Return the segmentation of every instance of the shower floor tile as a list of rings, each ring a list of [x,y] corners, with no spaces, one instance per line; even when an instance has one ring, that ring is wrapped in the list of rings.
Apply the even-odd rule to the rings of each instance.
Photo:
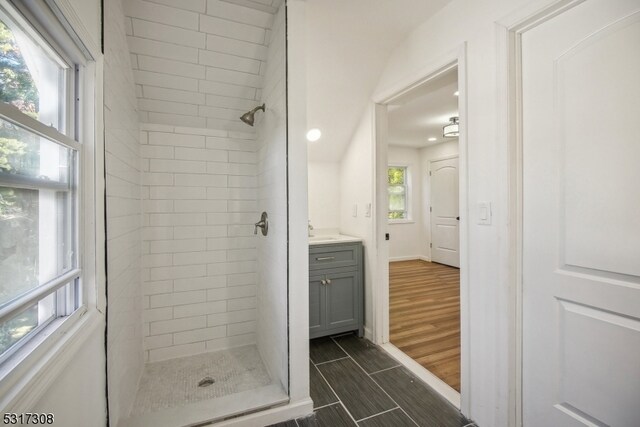
[[[148,363],[145,367],[140,383],[135,403],[131,414],[135,416],[167,408],[175,407],[205,400],[214,399],[233,394],[258,388],[271,384],[271,380],[255,345],[250,345],[221,351],[202,354],[158,362]],[[202,387],[198,385],[204,379],[209,379],[210,385]]]

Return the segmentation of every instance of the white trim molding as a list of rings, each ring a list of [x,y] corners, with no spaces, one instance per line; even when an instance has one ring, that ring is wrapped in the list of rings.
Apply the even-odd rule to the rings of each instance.
[[[80,312],[61,320],[72,326],[70,328],[58,327],[41,342],[28,343],[35,347],[20,364],[4,376],[0,382],[0,395],[3,396],[0,405],[2,412],[14,412],[18,413],[30,411],[58,377],[74,359],[77,353],[91,336],[97,333],[103,333],[104,325],[104,317],[94,309],[87,312]]]
[[[469,205],[468,201],[467,142],[467,95],[466,42],[421,70],[381,91],[373,97],[374,107],[374,181],[376,185],[374,196],[373,240],[377,253],[377,262],[373,269],[373,327],[372,334],[375,342],[390,352],[408,368],[425,380],[432,377],[430,373],[399,350],[389,343],[389,291],[388,268],[389,258],[388,247],[383,237],[389,224],[385,216],[383,203],[386,199],[386,179],[380,179],[381,173],[387,162],[387,104],[424,83],[457,68],[459,94],[458,98],[460,123],[459,150],[458,154],[459,164],[460,248],[461,361],[461,394],[450,388],[437,387],[436,390],[459,407],[463,413],[469,413],[471,397],[470,395],[471,367],[469,290],[468,233]]]
[[[422,255],[414,255],[412,256],[391,257],[390,256],[389,261],[390,262],[404,261],[417,260],[423,260],[421,261],[431,262],[430,258]]]
[[[221,427],[261,427],[274,424],[281,422],[308,416],[312,414],[313,410],[313,401],[309,398],[295,402],[282,406],[266,410],[225,421],[218,422],[214,425]]]
[[[82,20],[69,0],[45,0],[59,19],[63,18],[69,26],[65,25],[68,31],[73,32],[72,36],[76,39],[93,59],[97,59],[101,54],[100,40],[94,40],[90,33],[84,24]]]
[[[499,250],[507,255],[506,282],[509,283],[508,322],[509,352],[508,381],[509,385],[508,408],[508,422],[510,427],[521,427],[523,423],[522,369],[523,355],[522,317],[523,297],[522,274],[522,227],[523,223],[522,202],[523,198],[522,189],[523,164],[522,151],[522,88],[521,47],[522,35],[527,31],[563,12],[580,4],[586,0],[542,0],[533,2],[496,22],[498,73],[497,77],[499,96],[498,101],[499,109],[497,129],[501,149],[505,157],[506,170],[499,175],[508,177],[508,204],[507,209],[508,223],[507,236]]]

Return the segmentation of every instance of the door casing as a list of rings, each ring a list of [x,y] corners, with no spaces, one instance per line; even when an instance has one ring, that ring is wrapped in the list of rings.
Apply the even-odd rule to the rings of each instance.
[[[508,376],[509,387],[508,406],[509,410],[508,425],[512,427],[523,427],[523,356],[522,352],[523,336],[523,278],[522,274],[523,254],[523,139],[522,126],[523,122],[522,107],[522,38],[523,34],[558,15],[584,2],[586,0],[557,0],[536,2],[496,22],[498,46],[497,53],[499,64],[497,77],[499,92],[498,103],[503,124],[498,128],[500,144],[507,149],[508,200],[507,213],[508,219],[507,238],[505,243],[508,256],[507,274],[509,286],[508,316],[509,357]]]
[[[374,342],[384,348],[401,362],[416,375],[436,390],[464,413],[468,414],[470,407],[469,384],[470,374],[469,370],[471,357],[470,346],[468,263],[468,196],[466,122],[467,113],[466,96],[466,43],[462,43],[458,49],[443,57],[437,62],[393,86],[388,90],[376,94],[373,98],[374,142],[373,177],[375,184],[373,207],[373,246],[376,252],[376,264],[372,270],[373,296],[373,321],[371,337]],[[460,121],[459,152],[459,208],[461,219],[459,226],[460,234],[460,291],[461,321],[461,392],[459,393],[439,378],[422,367],[389,342],[389,251],[385,235],[388,231],[387,213],[388,207],[386,182],[387,154],[388,145],[387,136],[387,105],[397,98],[444,73],[457,68],[458,77],[458,108]]]

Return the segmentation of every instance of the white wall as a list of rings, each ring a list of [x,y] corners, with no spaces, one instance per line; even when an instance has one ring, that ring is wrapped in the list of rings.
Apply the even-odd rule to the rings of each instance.
[[[267,212],[269,219],[269,231],[267,236],[258,235],[258,347],[263,360],[273,380],[281,383],[283,389],[288,390],[287,281],[287,244],[288,237],[286,160],[287,156],[286,112],[286,93],[285,68],[286,62],[285,39],[285,6],[276,14],[268,50],[264,83],[264,96],[262,100],[266,105],[266,110],[259,123],[258,177],[258,212]],[[253,221],[258,221],[260,215],[256,214]]]
[[[142,221],[139,128],[137,117],[133,78],[130,65],[130,59],[125,37],[124,18],[121,0],[109,0],[104,3],[105,29],[104,107],[105,119],[107,242],[107,269],[108,279],[107,357],[110,421],[114,426],[121,417],[127,417],[134,400],[143,365],[142,340],[141,267]]]
[[[389,93],[390,88],[409,84],[454,52],[458,52],[466,42],[466,71],[467,97],[459,102],[467,104],[468,153],[468,192],[469,212],[461,212],[468,220],[469,257],[468,262],[470,329],[470,382],[463,385],[463,411],[480,425],[507,426],[510,412],[509,403],[510,393],[508,371],[510,365],[509,328],[509,306],[507,215],[508,201],[507,149],[499,127],[506,118],[499,115],[504,109],[502,93],[496,78],[500,73],[496,39],[498,29],[497,22],[524,8],[532,11],[550,4],[552,0],[454,0],[412,32],[394,51],[380,79],[376,93]],[[370,108],[363,112],[362,124],[354,137],[343,162],[343,172],[345,167],[365,173],[371,169],[369,154],[373,143]],[[477,224],[473,219],[476,201],[489,201],[493,203],[493,224],[489,226]],[[366,220],[351,221],[343,216],[367,241],[373,236],[373,227],[367,227]],[[373,179],[371,175],[358,186],[361,195],[371,194]],[[371,313],[371,299],[367,298],[365,312]],[[371,294],[371,282],[367,280],[365,294]],[[352,154],[356,149],[361,154],[358,158]],[[366,316],[367,325],[371,325],[371,316]],[[353,187],[346,192],[355,193]]]
[[[309,219],[314,228],[319,232],[323,229],[340,229],[340,214],[341,210],[340,199],[340,194],[342,185],[340,172],[341,168],[339,162],[308,162],[308,169]],[[347,175],[350,180],[352,175]]]
[[[256,143],[252,134],[145,124],[141,133],[143,170],[144,225],[143,248],[144,288],[143,292],[145,361],[155,361],[255,343],[256,315],[256,238],[252,233],[256,215]]]
[[[78,352],[73,356],[65,370],[54,380],[52,384],[36,404],[28,410],[37,413],[54,413],[54,424],[71,427],[100,426],[106,425],[106,409],[104,364],[105,358],[103,328],[97,328],[91,337],[85,341]]]
[[[262,81],[264,76],[273,15],[277,9],[271,1],[250,7],[218,0],[160,1],[129,0],[125,2],[128,40],[132,57],[141,122],[205,128],[246,131],[246,126],[237,119],[245,112],[255,107],[262,98]]]
[[[429,242],[424,227],[423,190],[426,170],[421,162],[420,149],[396,146],[388,146],[388,166],[404,166],[408,168],[409,190],[408,198],[410,218],[406,221],[389,221],[390,240],[389,245],[389,261],[413,259],[429,259]]]
[[[351,178],[343,180],[340,195],[340,231],[345,234],[362,238],[364,247],[365,255],[364,273],[365,281],[365,328],[370,332],[373,322],[372,310],[373,302],[371,289],[375,270],[375,249],[373,245],[373,224],[372,217],[365,217],[365,206],[373,202],[373,188],[372,184],[373,170],[373,148],[371,144],[372,126],[372,108],[367,108],[350,144],[342,158],[340,176]],[[357,217],[352,215],[353,204],[357,205]]]

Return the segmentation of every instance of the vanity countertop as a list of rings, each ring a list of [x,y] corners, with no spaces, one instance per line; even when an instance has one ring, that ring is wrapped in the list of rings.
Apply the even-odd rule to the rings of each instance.
[[[317,235],[309,237],[309,245],[320,245],[342,243],[357,242],[361,242],[363,239],[356,237],[347,235],[339,234],[329,234],[325,235]]]

